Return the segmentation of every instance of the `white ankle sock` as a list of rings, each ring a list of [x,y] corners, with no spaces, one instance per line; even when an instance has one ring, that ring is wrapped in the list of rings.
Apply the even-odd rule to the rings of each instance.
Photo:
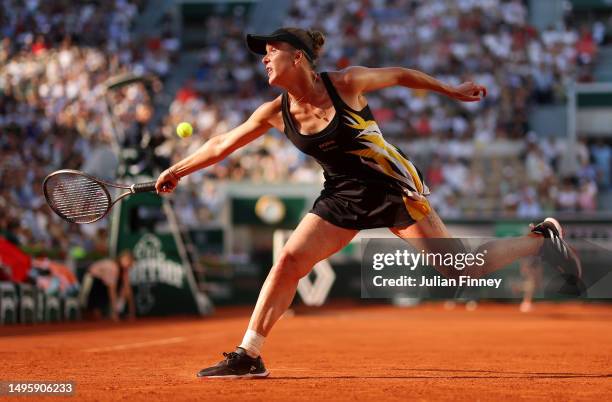
[[[265,337],[254,331],[249,329],[247,330],[241,343],[239,347],[244,348],[249,356],[255,358],[259,356],[265,340]]]

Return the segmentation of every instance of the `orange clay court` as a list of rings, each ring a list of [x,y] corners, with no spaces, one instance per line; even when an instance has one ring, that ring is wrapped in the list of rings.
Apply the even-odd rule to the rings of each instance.
[[[294,315],[283,317],[267,340],[263,355],[271,374],[270,378],[257,380],[201,380],[194,377],[198,370],[221,359],[220,350],[232,351],[248,321],[249,309],[221,308],[210,318],[143,319],[136,322],[110,325],[106,322],[10,327],[1,329],[0,351],[2,358],[1,380],[71,380],[76,382],[76,400],[209,400],[284,401],[369,400],[386,401],[438,399],[445,400],[506,400],[529,399],[565,400],[609,400],[612,390],[612,306],[596,304],[537,304],[534,313],[521,314],[515,305],[493,304],[481,305],[474,311],[466,311],[462,304],[449,311],[437,302],[413,308],[378,306],[333,305],[319,309],[299,307]]]

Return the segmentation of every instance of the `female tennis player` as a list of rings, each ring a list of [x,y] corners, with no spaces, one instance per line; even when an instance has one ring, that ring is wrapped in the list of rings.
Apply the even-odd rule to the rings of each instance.
[[[447,85],[421,72],[401,67],[376,68],[350,67],[340,71],[318,73],[315,68],[324,40],[323,33],[293,28],[281,28],[267,36],[247,35],[247,45],[251,51],[262,56],[269,84],[282,88],[284,92],[274,100],[262,104],[244,123],[224,134],[212,138],[194,153],[162,172],[156,183],[157,192],[172,192],[182,177],[220,161],[236,150],[261,136],[273,127],[284,133],[297,148],[316,159],[324,170],[325,184],[311,211],[304,217],[285,245],[278,260],[271,269],[262,288],[243,341],[234,352],[224,353],[225,359],[214,366],[200,370],[198,377],[211,378],[265,377],[269,374],[260,356],[265,338],[293,300],[299,280],[310,272],[314,265],[343,248],[362,229],[386,227],[399,237],[412,240],[419,247],[428,247],[427,238],[451,238],[441,220],[426,199],[429,191],[420,172],[400,150],[385,140],[369,108],[365,95],[370,92],[397,85],[410,88],[431,90],[463,102],[479,101],[486,93],[485,87],[472,82],[465,82],[458,86]],[[533,228],[528,236],[488,244],[488,263],[482,274],[498,269],[521,257],[538,254],[544,243],[543,237],[561,238],[561,228],[554,219],[550,218]]]

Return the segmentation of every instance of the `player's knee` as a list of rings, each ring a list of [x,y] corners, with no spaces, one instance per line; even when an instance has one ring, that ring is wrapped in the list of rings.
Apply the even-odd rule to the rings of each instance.
[[[292,251],[283,251],[273,268],[275,276],[280,280],[298,281],[310,271],[310,267],[305,256],[300,256],[300,254]]]

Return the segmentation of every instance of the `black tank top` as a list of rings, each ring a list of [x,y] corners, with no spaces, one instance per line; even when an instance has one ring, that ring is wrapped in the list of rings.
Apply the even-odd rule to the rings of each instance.
[[[390,187],[399,188],[410,197],[414,193],[425,195],[430,193],[423,181],[419,171],[397,147],[385,141],[368,105],[360,111],[354,110],[341,99],[326,72],[322,72],[320,76],[331,99],[336,113],[331,122],[319,133],[308,135],[299,134],[289,110],[289,98],[287,92],[282,93],[282,113],[286,136],[298,149],[314,158],[323,167],[326,190],[341,190],[351,183],[359,183],[364,184],[368,182],[388,183]]]

